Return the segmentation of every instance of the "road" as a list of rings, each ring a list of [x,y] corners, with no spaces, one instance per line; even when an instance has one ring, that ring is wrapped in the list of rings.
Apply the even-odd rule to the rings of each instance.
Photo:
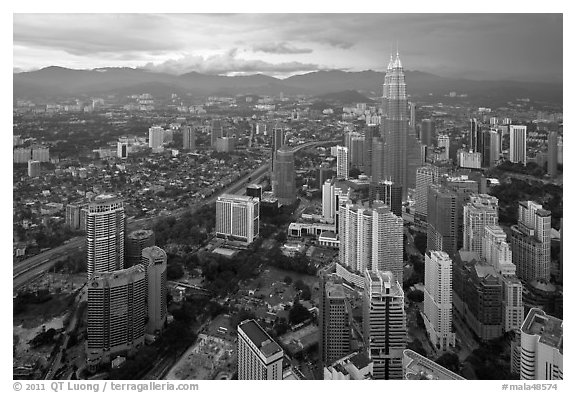
[[[85,236],[79,236],[71,239],[65,244],[23,260],[13,265],[13,290],[15,291],[33,279],[48,270],[58,261],[64,259],[72,253],[85,250]],[[267,162],[224,189],[213,194],[212,196],[193,206],[182,208],[171,212],[170,216],[177,218],[188,212],[194,213],[205,205],[215,202],[219,195],[230,193],[234,194],[240,191],[245,192],[245,186],[263,177],[267,172],[269,168],[269,163]],[[161,216],[154,217],[146,217],[138,219],[129,219],[128,222],[127,232],[145,228],[150,228]],[[297,146],[291,150],[295,153],[306,148],[327,144],[338,143],[338,139],[328,141],[314,141],[305,143]]]

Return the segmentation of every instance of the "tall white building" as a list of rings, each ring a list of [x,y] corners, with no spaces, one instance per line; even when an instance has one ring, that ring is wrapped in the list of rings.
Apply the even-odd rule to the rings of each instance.
[[[39,161],[29,160],[28,163],[28,176],[31,177],[36,177],[40,176],[41,172],[41,164]]]
[[[329,222],[334,222],[339,211],[339,207],[344,203],[350,199],[350,188],[344,184],[342,184],[329,178],[322,186],[322,214],[324,219]]]
[[[563,380],[563,321],[557,318],[548,315],[543,311],[533,307],[529,312],[521,328],[521,356],[520,379],[527,380]]]
[[[89,280],[95,272],[109,272],[124,269],[124,249],[126,218],[122,199],[113,195],[105,194],[97,196],[87,207],[86,226],[87,264],[87,271]]]
[[[452,261],[445,251],[433,251],[426,252],[425,258],[424,320],[431,343],[441,350],[446,350],[450,347],[455,346],[455,334],[452,330]]]
[[[146,311],[145,301],[146,287],[145,268],[141,265],[136,265],[130,268],[106,273],[96,273],[87,282],[87,340],[86,345],[87,365],[89,369],[94,370],[100,363],[109,363],[116,354],[131,354],[144,344]]]
[[[391,212],[389,206],[375,202],[373,206],[372,221],[372,261],[371,266],[372,270],[391,271],[400,284],[403,282],[403,219]]]
[[[259,233],[259,220],[260,202],[259,198],[226,194],[219,196],[216,202],[216,236],[219,237],[243,242],[247,244],[252,243]]]
[[[509,157],[510,162],[515,163],[521,163],[526,165],[526,148],[527,130],[526,126],[509,125],[510,140],[510,144]]]
[[[404,310],[404,294],[401,286],[391,272],[387,272],[366,270],[363,305],[363,328],[365,345],[368,355],[373,362],[373,379],[395,379],[399,380],[403,378],[402,366],[403,352],[406,348],[407,338],[406,318]]]
[[[167,256],[164,250],[156,246],[144,248],[142,251],[142,263],[146,270],[147,292],[146,298],[148,314],[148,320],[146,328],[147,333],[154,334],[163,330],[167,317]]]
[[[153,149],[154,149],[158,148],[162,146],[164,141],[164,130],[162,127],[158,126],[154,126],[149,128],[149,147]]]
[[[342,179],[349,179],[349,152],[347,147],[341,146],[337,146],[336,154],[337,170],[337,178]]]
[[[498,198],[485,194],[474,194],[470,196],[470,202],[464,206],[463,221],[463,250],[475,252],[482,255],[482,243],[484,235],[484,229],[486,225],[496,225],[498,222]]]
[[[439,176],[438,167],[434,165],[429,165],[418,168],[416,172],[415,206],[416,215],[422,220],[426,220],[428,205],[427,206],[428,198],[428,190],[429,186],[438,182]]]
[[[238,349],[237,353],[238,377],[239,380],[282,380],[282,372],[283,350],[254,320],[245,320],[238,325]]]
[[[117,157],[120,158],[124,159],[128,157],[128,143],[127,139],[123,138],[125,139],[120,139],[117,143]]]

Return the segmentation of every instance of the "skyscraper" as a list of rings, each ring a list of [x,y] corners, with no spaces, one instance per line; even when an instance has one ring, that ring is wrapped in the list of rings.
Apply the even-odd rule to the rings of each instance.
[[[373,157],[373,142],[374,144],[373,138],[378,134],[377,130],[375,126],[369,126],[365,129],[364,156],[364,172],[368,177],[372,176]]]
[[[115,354],[132,353],[144,344],[146,309],[145,303],[146,289],[145,268],[140,264],[127,269],[104,273],[96,272],[89,280],[87,286],[87,340],[86,347],[88,368],[94,370],[99,364],[110,362]]]
[[[533,307],[529,312],[521,328],[521,356],[520,379],[527,380],[563,380],[563,321],[557,318],[548,315],[543,311]]]
[[[443,134],[438,136],[438,147],[444,149],[442,154],[441,157],[442,160],[448,160],[450,157],[450,139],[448,135]]]
[[[458,195],[454,191],[439,185],[430,185],[428,193],[427,220],[428,225],[427,234],[427,249],[431,250],[444,251],[450,256],[454,255],[458,248],[458,209],[459,205],[458,200]]]
[[[117,157],[119,158],[126,159],[128,156],[128,143],[126,139],[127,138],[121,138],[117,143]]]
[[[191,150],[191,151],[196,149],[196,128],[191,126],[182,126],[183,140],[183,149],[186,150]]]
[[[40,176],[41,172],[41,164],[39,161],[29,160],[28,163],[28,176],[31,177],[36,177]]]
[[[338,284],[328,280],[324,276],[321,279],[320,311],[319,320],[321,339],[321,357],[323,364],[328,365],[348,354],[350,351],[350,324],[349,324],[351,308],[349,302],[345,295],[343,284]]]
[[[260,199],[251,197],[227,194],[220,195],[216,202],[216,227],[215,231],[217,237],[244,242],[248,244],[252,243],[259,233],[259,210]]]
[[[401,286],[396,280],[392,273],[379,271],[366,271],[363,304],[363,326],[365,347],[371,360],[373,360],[373,373],[374,379],[403,379],[402,366],[403,352],[406,347],[407,339],[406,318],[404,310],[404,294]]]
[[[468,251],[472,251],[482,255],[482,243],[484,236],[484,229],[486,225],[494,225],[498,223],[498,200],[496,197],[484,194],[474,194],[470,196],[470,201],[464,206],[463,215],[463,227],[464,231],[463,240],[463,250]]]
[[[557,176],[558,154],[558,133],[555,131],[551,131],[548,138],[548,156],[547,169],[548,175],[554,178]]]
[[[294,163],[294,155],[293,151],[286,147],[281,147],[276,154],[276,161],[274,171],[274,177],[272,181],[272,188],[273,192],[280,204],[284,204],[289,205],[295,202],[296,198],[295,168]]]
[[[424,319],[425,326],[432,344],[441,350],[446,350],[450,347],[455,346],[455,333],[452,332],[452,261],[446,252],[430,250],[426,252],[425,259]]]
[[[220,119],[213,119],[211,123],[211,145],[214,149],[215,148],[218,138],[222,138],[224,135],[224,131],[222,123]]]
[[[143,229],[130,232],[126,238],[125,247],[125,267],[130,267],[142,262],[142,250],[148,247],[151,247],[155,245],[155,233],[151,230],[147,230]]]
[[[477,119],[474,118],[469,120],[469,150],[473,152],[478,152],[480,143],[479,138],[480,128]]]
[[[88,206],[88,213],[86,219],[87,270],[89,279],[97,272],[110,272],[124,268],[124,247],[126,218],[124,210],[123,201],[115,196],[106,194],[103,194],[96,197]]]
[[[373,219],[372,209],[359,205],[355,205],[350,200],[339,208],[339,227],[340,245],[339,256],[340,264],[347,267],[350,271],[363,272],[367,269],[372,269],[372,217]]]
[[[371,155],[372,159],[371,170],[371,180],[374,184],[384,180],[387,180],[384,173],[384,153],[385,155],[384,146],[384,142],[381,137],[376,137],[372,139],[372,146]]]
[[[422,221],[426,221],[428,209],[428,189],[430,185],[438,183],[440,175],[438,166],[432,165],[428,165],[423,167],[418,168],[416,172],[415,206],[415,216]]]
[[[409,119],[406,90],[405,78],[402,64],[398,52],[394,61],[391,57],[387,70],[383,86],[382,108],[383,112],[381,127],[381,135],[384,142],[384,179],[388,179],[402,186],[403,194],[403,200],[406,199],[408,182],[407,172],[408,162],[408,153],[407,143]]]
[[[158,126],[154,126],[150,128],[149,129],[149,147],[153,149],[155,149],[161,147],[164,141],[164,130],[162,127]]]
[[[388,180],[382,180],[376,183],[370,183],[369,188],[369,197],[370,201],[381,201],[388,205],[393,213],[399,217],[402,217],[402,191],[400,186]]]
[[[527,130],[526,126],[509,125],[510,138],[510,142],[509,157],[510,162],[515,163],[521,163],[526,165],[526,148]]]
[[[163,330],[167,317],[167,256],[164,250],[156,246],[148,247],[142,250],[142,263],[146,271],[147,291],[146,299],[148,313],[147,311],[148,319],[146,329],[147,333],[154,334]]]
[[[244,320],[238,326],[238,345],[237,354],[238,380],[282,380],[282,362],[284,353],[282,349],[262,328],[258,323],[253,320]]]
[[[423,119],[421,123],[420,141],[423,145],[430,146],[435,145],[436,135],[435,122],[431,119]]]
[[[285,136],[284,129],[277,123],[272,130],[272,135],[271,158],[271,170],[274,175],[275,168],[277,151],[285,145]]]
[[[347,180],[349,176],[349,152],[347,147],[341,146],[337,146],[337,154],[336,158],[337,166],[337,178]]]
[[[403,351],[403,365],[404,379],[407,380],[464,380],[464,378],[457,374],[445,368],[425,357],[411,350],[408,349]]]
[[[519,203],[518,224],[511,227],[512,232],[511,241],[513,262],[517,268],[517,276],[525,282],[529,282],[535,279],[550,280],[550,254],[551,212],[542,208],[543,206],[532,201],[523,201]]]
[[[391,212],[387,205],[374,203],[373,207],[372,220],[372,257],[371,270],[390,271],[402,286],[403,280],[403,219]]]
[[[346,132],[344,140],[345,146],[348,150],[348,157],[349,167],[353,167],[362,170],[364,169],[365,136],[364,136],[357,132]]]

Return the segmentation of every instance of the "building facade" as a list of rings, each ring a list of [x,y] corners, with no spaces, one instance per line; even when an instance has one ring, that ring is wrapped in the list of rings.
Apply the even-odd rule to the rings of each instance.
[[[276,153],[276,161],[274,167],[274,176],[272,180],[272,190],[274,195],[278,200],[280,204],[290,205],[296,201],[296,184],[295,177],[294,152],[286,147],[281,147]]]
[[[526,166],[526,150],[527,130],[526,126],[509,125],[510,140],[509,161],[513,163],[521,163]]]
[[[238,347],[237,351],[238,377],[239,380],[282,380],[282,363],[284,354],[282,348],[253,320],[244,320],[238,326]]]
[[[142,251],[142,263],[145,269],[146,274],[147,288],[146,300],[147,306],[147,319],[146,332],[150,334],[156,334],[162,331],[166,323],[167,317],[167,256],[164,250],[156,246],[144,248]]]
[[[248,244],[252,243],[259,234],[259,226],[260,222],[259,217],[259,209],[260,199],[252,197],[225,194],[218,197],[216,204],[216,236],[222,238],[239,241]]]
[[[323,277],[321,279],[321,294],[319,320],[321,339],[321,358],[324,365],[328,365],[345,356],[350,353],[350,304],[345,294],[344,287],[340,284],[333,282]]]

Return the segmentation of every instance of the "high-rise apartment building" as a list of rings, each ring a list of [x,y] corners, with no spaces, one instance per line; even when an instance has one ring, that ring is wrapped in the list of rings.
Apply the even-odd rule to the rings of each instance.
[[[469,143],[468,150],[475,152],[479,152],[481,128],[477,119],[474,118],[469,120]]]
[[[448,135],[443,134],[438,136],[438,147],[442,149],[443,149],[441,156],[441,160],[448,160],[450,156],[450,139]]]
[[[321,287],[319,320],[321,339],[321,357],[323,364],[328,365],[350,353],[350,337],[351,333],[350,328],[351,309],[342,284],[335,283],[323,277],[321,279]]]
[[[274,177],[272,180],[272,190],[274,195],[278,200],[280,204],[290,205],[296,201],[296,186],[295,177],[294,154],[292,150],[284,146],[276,152],[276,162],[274,166]]]
[[[513,163],[521,163],[526,165],[526,150],[527,130],[526,126],[509,125],[510,140],[509,161]]]
[[[86,223],[87,211],[88,203],[82,201],[82,202],[69,203],[66,207],[66,215],[65,222],[67,226],[74,230],[86,231]]]
[[[551,131],[548,137],[548,147],[547,168],[547,172],[550,177],[554,178],[557,176],[558,154],[558,133],[555,131]]]
[[[44,146],[33,146],[32,149],[32,160],[42,162],[48,162],[50,161],[49,148]]]
[[[86,219],[87,270],[89,279],[97,272],[109,272],[124,269],[124,246],[125,238],[126,218],[122,199],[113,195],[103,194],[96,197],[88,206],[88,211]]]
[[[389,180],[382,180],[376,183],[370,183],[369,188],[369,198],[371,202],[380,201],[389,206],[392,212],[399,217],[402,217],[402,190],[400,186]]]
[[[474,194],[470,196],[470,201],[464,206],[463,215],[463,227],[464,231],[463,238],[463,250],[468,251],[472,251],[482,255],[482,243],[484,235],[484,229],[486,225],[494,225],[498,223],[498,198],[485,194]]]
[[[338,231],[339,215],[339,209],[342,204],[350,199],[350,188],[344,183],[331,178],[322,185],[322,211],[323,219],[329,222],[336,222],[336,228]]]
[[[153,247],[155,244],[155,233],[151,230],[140,229],[142,230],[131,231],[126,237],[125,248],[125,267],[130,267],[140,263],[142,263],[142,250],[148,247]]]
[[[146,294],[146,285],[145,270],[143,266],[137,265],[127,269],[104,273],[96,272],[89,280],[87,284],[87,340],[86,345],[87,365],[89,369],[94,370],[99,364],[109,363],[116,354],[131,354],[144,344],[146,312],[145,298]]]
[[[237,351],[238,377],[239,380],[282,380],[282,363],[284,354],[282,349],[262,328],[258,323],[253,320],[244,320],[238,326],[238,347]]]
[[[450,256],[454,256],[458,248],[458,230],[459,226],[458,217],[459,219],[458,211],[459,203],[457,193],[449,188],[438,185],[430,185],[428,193],[427,220],[428,225],[427,234],[427,249],[431,250],[444,251]]]
[[[402,365],[403,352],[406,348],[407,338],[406,318],[404,310],[404,294],[401,286],[395,278],[392,273],[379,271],[366,271],[363,304],[363,326],[365,346],[369,357],[373,362],[373,379],[403,379]]]
[[[523,201],[519,203],[518,224],[511,227],[512,233],[511,239],[513,263],[517,266],[517,277],[526,282],[529,282],[536,279],[549,280],[550,276],[550,250],[551,216],[551,212],[542,208],[542,205],[532,201]]]
[[[259,223],[260,199],[251,197],[227,194],[220,195],[216,202],[216,227],[215,231],[217,237],[243,242],[249,244],[253,242],[259,233]]]
[[[41,164],[39,161],[29,160],[28,163],[28,176],[31,177],[39,177],[41,173]]]
[[[122,159],[126,159],[128,156],[128,142],[126,138],[121,138],[117,143],[117,157]]]
[[[272,135],[271,158],[271,170],[274,175],[275,168],[277,151],[285,145],[285,133],[283,128],[277,123],[272,130]]]
[[[372,223],[372,258],[371,269],[376,270],[392,272],[394,276],[402,286],[403,280],[403,219],[391,212],[389,206],[376,203],[373,204]]]
[[[532,308],[529,312],[521,327],[521,340],[520,379],[527,380],[563,380],[563,321],[557,318],[548,315],[543,311],[537,308]]]
[[[182,127],[183,139],[183,149],[185,150],[189,150],[191,151],[196,150],[196,127],[194,126],[188,126],[188,125]]]
[[[27,163],[30,159],[31,161],[31,149],[29,148],[18,148],[13,150],[13,162],[16,163]]]
[[[167,315],[167,256],[164,250],[156,246],[148,247],[142,250],[142,264],[146,270],[147,292],[146,296],[147,310],[147,317],[148,315],[146,330],[148,334],[155,334],[162,331],[166,323]]]
[[[398,52],[393,60],[391,56],[387,69],[383,86],[382,109],[381,135],[384,142],[384,162],[383,179],[389,179],[403,187],[403,200],[407,197],[408,179],[407,169],[408,163],[408,147],[407,143],[409,123],[409,115],[408,110],[405,78],[402,64]]]
[[[149,129],[149,147],[153,149],[156,149],[162,146],[164,142],[164,130],[162,127],[158,126],[154,126],[150,128]]]
[[[220,138],[224,136],[224,131],[222,123],[223,122],[219,119],[213,119],[211,122],[211,145],[213,148],[216,146],[216,142],[218,138]]]
[[[424,319],[428,335],[433,345],[442,350],[448,350],[449,347],[455,347],[455,334],[452,330],[452,261],[446,252],[430,250],[426,252],[425,259]]]
[[[343,146],[337,146],[337,154],[336,158],[337,168],[337,178],[341,179],[345,179],[345,180],[349,178],[349,152],[347,147]]]

